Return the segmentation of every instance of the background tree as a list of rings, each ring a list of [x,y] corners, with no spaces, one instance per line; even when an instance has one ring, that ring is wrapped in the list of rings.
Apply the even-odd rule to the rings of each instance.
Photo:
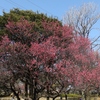
[[[77,34],[82,36],[85,37],[89,37],[90,32],[93,26],[100,18],[100,13],[97,13],[97,5],[93,3],[85,3],[87,4],[82,4],[84,5],[80,6],[80,8],[76,8],[74,7],[72,8],[68,11],[67,12],[64,17],[63,22],[63,24],[65,24],[73,27]]]
[[[61,25],[61,23],[58,19],[51,17],[50,17],[45,14],[31,11],[32,10],[20,10],[17,8],[10,10],[10,12],[9,13],[3,12],[3,15],[0,16],[0,24],[1,22],[0,27],[0,36],[4,35],[5,33],[8,34],[8,32],[5,32],[5,26],[8,22],[9,18],[10,19],[15,22],[19,21],[21,19],[19,18],[23,18],[22,17],[31,22],[35,22],[34,32],[35,31],[41,33],[43,33],[43,29],[41,25],[42,20],[44,20],[48,22],[54,21],[58,21]]]

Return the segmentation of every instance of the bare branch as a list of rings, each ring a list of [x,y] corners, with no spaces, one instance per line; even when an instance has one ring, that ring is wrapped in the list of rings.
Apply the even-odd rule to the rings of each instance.
[[[85,37],[87,37],[88,39],[91,29],[96,22],[100,19],[100,13],[97,13],[97,5],[93,3],[87,3],[85,4],[84,4],[77,9],[76,7],[71,8],[66,14],[63,19],[63,23],[64,25],[68,25],[73,27],[76,33],[77,31],[78,35]]]

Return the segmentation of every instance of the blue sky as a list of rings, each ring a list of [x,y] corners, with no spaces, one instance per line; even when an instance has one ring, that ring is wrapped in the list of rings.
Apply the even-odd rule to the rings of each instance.
[[[52,16],[59,19],[59,20],[63,20],[62,19],[64,15],[70,8],[74,6],[77,7],[81,6],[83,3],[94,2],[98,7],[98,12],[100,12],[100,0],[1,0],[0,3],[0,14],[1,16],[4,9],[5,12],[9,12],[11,10],[9,9],[17,8],[25,10],[31,10],[35,12],[38,11],[41,13],[47,14],[48,16]],[[90,39],[95,38],[100,35],[100,30],[93,30],[91,33]],[[100,28],[100,21],[98,21],[94,26],[94,28]],[[99,44],[99,41],[98,42]]]
[[[83,3],[92,2],[96,3],[100,9],[100,0],[1,0],[0,5],[0,14],[1,16],[3,9],[5,12],[9,12],[9,10],[14,8],[18,8],[26,10],[33,10],[34,12],[38,11],[41,12],[45,14],[47,13],[48,16],[51,16],[56,17],[61,20],[63,15],[65,14],[67,10],[74,6],[75,6],[77,7],[82,5]]]

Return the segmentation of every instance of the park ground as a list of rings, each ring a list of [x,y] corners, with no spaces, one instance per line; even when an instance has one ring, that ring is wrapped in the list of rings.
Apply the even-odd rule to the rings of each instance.
[[[3,97],[1,98],[0,99],[1,100],[12,100],[11,97]],[[90,100],[100,100],[100,97],[95,97]],[[41,98],[39,99],[41,100],[45,100],[47,99],[43,97]],[[56,100],[60,100],[58,97]],[[23,100],[25,99],[20,99]],[[17,100],[16,98],[15,100]],[[51,98],[50,100],[52,100]],[[63,100],[65,100],[64,98]]]

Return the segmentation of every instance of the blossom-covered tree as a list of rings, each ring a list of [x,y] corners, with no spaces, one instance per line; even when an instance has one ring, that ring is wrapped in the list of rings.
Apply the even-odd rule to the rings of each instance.
[[[67,93],[69,92],[68,88],[71,84],[74,88],[80,87],[80,89],[86,88],[85,86],[88,82],[89,86],[90,84],[94,84],[94,80],[92,79],[91,71],[95,71],[93,77],[98,80],[100,78],[97,76],[94,77],[97,68],[99,69],[99,59],[96,58],[95,53],[91,48],[91,44],[88,38],[83,37],[79,36],[73,34],[73,28],[68,26],[63,26],[58,23],[54,22],[46,23],[43,19],[42,26],[43,30],[45,30],[45,34],[49,34],[51,35],[47,36],[41,33],[41,36],[37,34],[39,34],[40,33],[34,31],[33,28],[35,23],[31,23],[25,19],[21,19],[19,22],[13,23],[15,22],[10,22],[6,25],[7,29],[11,35],[13,37],[1,37],[3,38],[0,44],[0,63],[5,69],[11,73],[11,77],[12,81],[9,81],[11,88],[12,89],[13,89],[14,83],[18,80],[19,80],[26,84],[25,88],[27,93],[27,86],[29,86],[29,96],[33,99],[31,100],[36,100],[40,97],[45,95],[47,98],[51,97],[54,99],[64,93],[67,100]],[[83,82],[83,77],[86,81]],[[88,80],[90,81],[90,79],[92,83],[89,83]],[[84,85],[81,83],[85,83]],[[99,71],[98,74],[99,76]]]

